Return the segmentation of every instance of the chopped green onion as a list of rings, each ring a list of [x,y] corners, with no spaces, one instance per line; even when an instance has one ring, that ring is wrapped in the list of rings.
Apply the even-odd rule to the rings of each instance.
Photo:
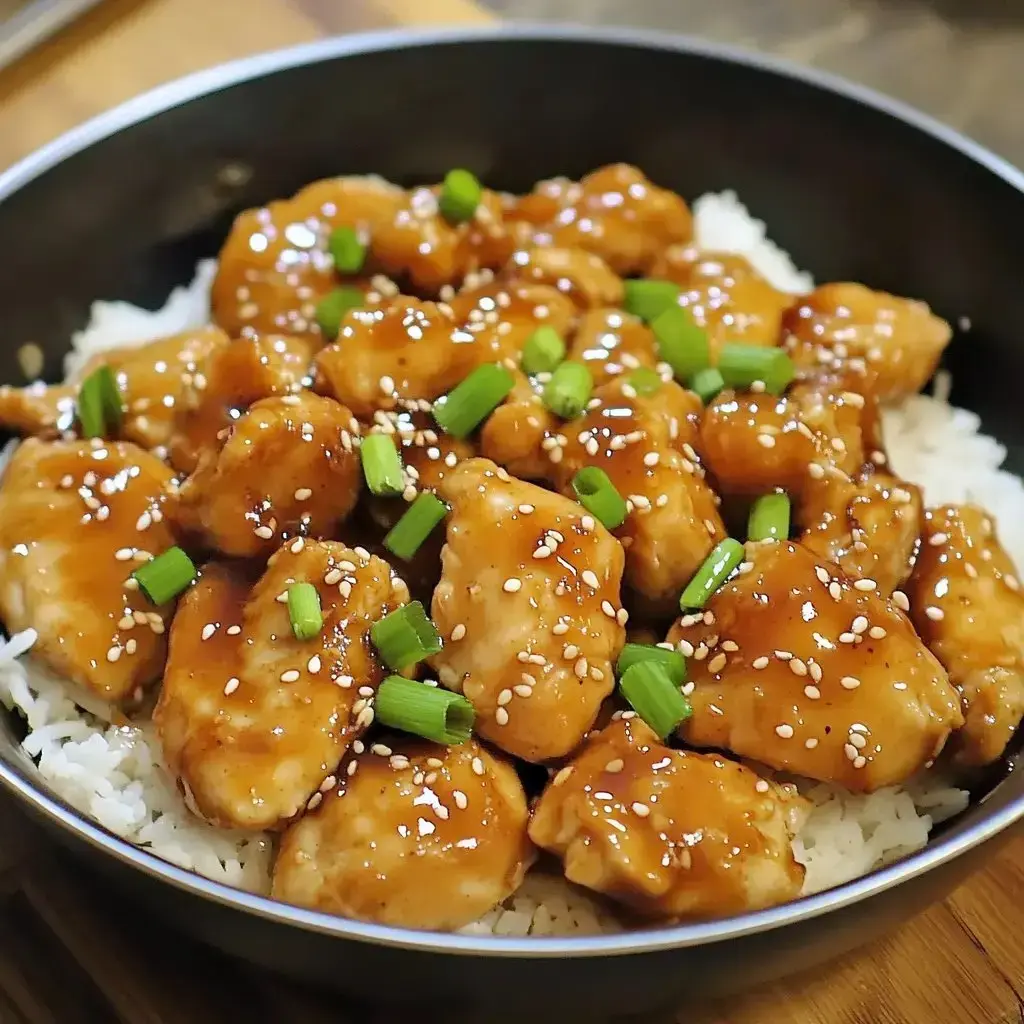
[[[438,207],[443,217],[451,224],[458,224],[469,220],[473,217],[482,198],[482,188],[478,179],[470,171],[463,169],[453,169],[445,175],[438,201]]]
[[[627,379],[627,382],[639,396],[644,397],[652,395],[659,390],[663,382],[659,374],[653,369],[646,367],[640,367],[632,372]]]
[[[648,279],[624,280],[624,310],[650,323],[663,311],[677,304],[682,289],[671,281]]]
[[[759,346],[737,343],[726,343],[721,350],[718,366],[726,385],[737,389],[748,388],[756,381],[763,382],[767,391],[777,395],[782,393],[795,376],[795,368],[789,356],[780,348]]]
[[[447,433],[458,438],[465,438],[494,410],[513,388],[515,379],[508,370],[496,364],[486,364],[478,367],[442,399],[434,403],[433,414],[438,425]]]
[[[682,610],[702,608],[708,600],[742,561],[744,556],[744,547],[733,538],[726,538],[715,547],[682,593],[680,600],[680,606]]]
[[[707,333],[695,324],[689,311],[681,306],[673,306],[662,313],[652,322],[651,329],[656,339],[660,358],[669,364],[678,380],[686,381],[698,372],[708,367],[710,363],[710,348]]]
[[[287,607],[294,636],[299,640],[310,640],[321,632],[323,621],[319,592],[313,584],[306,582],[291,584],[287,591]]]
[[[526,341],[523,350],[521,362],[523,371],[529,375],[552,371],[564,360],[566,353],[565,343],[554,328],[548,325],[543,325],[535,330]]]
[[[196,569],[190,558],[180,547],[173,546],[138,568],[131,574],[150,601],[158,605],[163,604],[183,592],[196,577]]]
[[[78,397],[77,414],[83,437],[103,437],[108,429],[115,429],[120,426],[122,415],[121,397],[115,375],[109,365],[104,364],[92,372],[81,384]]]
[[[366,248],[360,240],[355,230],[347,226],[342,226],[333,230],[328,239],[327,248],[333,258],[336,270],[341,273],[354,274],[359,272],[364,266],[366,255]]]
[[[690,380],[689,388],[697,394],[705,405],[712,401],[725,386],[724,380],[719,370],[714,367],[707,367],[695,373]]]
[[[748,521],[747,539],[753,541],[776,540],[788,540],[790,523],[790,500],[785,493],[774,492],[763,495],[756,499],[751,508]]]
[[[686,664],[684,656],[676,650],[654,645],[626,643],[622,649],[616,665],[616,672],[621,677],[634,665],[646,662],[657,664],[665,670],[674,684],[680,687],[686,680]]]
[[[663,739],[667,738],[679,724],[692,715],[692,708],[688,700],[673,681],[663,665],[653,661],[641,661],[630,666],[620,679],[619,690],[640,717]]]
[[[591,466],[579,470],[572,479],[573,491],[579,503],[600,521],[607,529],[614,529],[622,525],[628,513],[626,502],[619,493],[604,470]]]
[[[386,677],[377,690],[374,702],[375,720],[387,727],[422,737],[440,744],[457,745],[464,743],[470,738],[475,718],[474,706],[463,695],[393,675]]]
[[[324,338],[329,341],[336,339],[346,314],[365,305],[365,297],[358,288],[347,286],[333,290],[321,299],[315,308],[315,317]]]
[[[415,601],[396,610],[371,625],[371,639],[386,664],[394,670],[401,672],[442,650],[441,638],[432,622],[428,617],[421,602]]]
[[[360,446],[360,457],[365,478],[370,491],[375,495],[384,496],[401,494],[405,486],[401,459],[390,435],[377,433],[365,435]]]
[[[572,361],[564,361],[554,370],[542,393],[543,402],[547,408],[561,418],[567,420],[575,419],[584,412],[590,399],[593,388],[593,380],[587,367],[581,363]]]
[[[384,538],[384,546],[396,556],[405,560],[411,559],[436,526],[443,520],[448,511],[448,506],[432,493],[424,491],[413,502],[395,525]]]

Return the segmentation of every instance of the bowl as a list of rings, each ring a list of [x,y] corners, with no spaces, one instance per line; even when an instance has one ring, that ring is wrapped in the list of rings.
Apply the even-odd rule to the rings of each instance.
[[[234,213],[329,174],[377,172],[402,183],[437,180],[451,166],[470,166],[491,186],[518,191],[551,174],[577,175],[603,163],[624,160],[642,167],[652,179],[692,198],[707,190],[735,189],[780,244],[819,279],[855,279],[901,294],[923,297],[961,330],[948,351],[954,402],[979,412],[985,429],[1008,445],[1010,468],[1024,469],[1024,428],[1019,415],[1019,383],[1024,377],[1024,291],[1018,284],[1024,231],[1024,177],[990,153],[906,107],[821,74],[698,40],[628,31],[519,26],[352,36],[247,59],[161,88],[76,129],[0,176],[0,233],[6,252],[0,276],[0,381],[21,381],[14,348],[29,339],[42,346],[46,376],[57,378],[70,333],[84,324],[93,298],[121,298],[154,308],[175,285],[188,281],[197,258],[216,253]],[[0,723],[0,782],[110,887],[111,898],[141,901],[190,934],[248,960],[378,1001],[385,998],[460,1011],[578,1020],[719,996],[827,960],[876,937],[947,893],[988,857],[1024,813],[1024,782],[1009,760],[978,784],[971,807],[915,855],[854,882],[784,906],[731,919],[588,938],[526,939],[420,933],[344,920],[235,891],[158,860],[93,825],[46,790],[18,748],[15,722]]]

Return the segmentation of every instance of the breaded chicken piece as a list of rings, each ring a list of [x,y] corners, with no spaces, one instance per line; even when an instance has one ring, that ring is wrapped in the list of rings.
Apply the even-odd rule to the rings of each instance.
[[[322,799],[284,834],[274,870],[273,895],[277,899],[360,920],[413,929],[454,930],[472,922],[517,889],[533,857],[526,831],[528,814],[525,794],[513,766],[473,741],[447,747],[403,736],[386,736],[365,753],[350,757],[336,784],[325,790]]]
[[[506,471],[485,459],[471,459],[458,466],[443,482],[439,491],[451,507],[442,559],[443,573],[432,600],[432,616],[446,646],[431,660],[443,685],[462,692],[476,708],[476,733],[506,751],[531,762],[567,755],[582,739],[614,685],[613,665],[623,643],[626,617],[619,594],[624,559],[620,544],[574,501],[510,477]]]
[[[652,331],[638,318],[619,309],[597,308],[584,313],[580,318],[569,351],[569,358],[587,365],[596,388],[619,375],[628,375],[634,370],[641,367],[655,368],[659,361],[656,342]]]
[[[19,445],[0,482],[0,615],[9,633],[32,627],[39,634],[32,653],[52,669],[110,702],[140,698],[142,689],[161,676],[166,655],[165,629],[174,605],[153,606],[130,577],[133,570],[176,543],[165,513],[173,475],[158,459],[129,442],[45,441],[32,438]]]
[[[551,463],[546,443],[559,432],[562,423],[542,402],[543,384],[536,378],[529,377],[515,369],[513,387],[505,401],[493,411],[481,427],[479,443],[481,454],[506,468],[516,478],[533,481],[547,481],[551,473]]]
[[[681,726],[680,735],[694,746],[724,749],[782,770],[866,792],[901,783],[939,755],[951,732],[963,724],[959,697],[938,660],[925,647],[902,612],[878,594],[873,580],[853,581],[803,547],[789,542],[750,543],[739,573],[712,595],[703,613],[683,614],[667,637],[688,657],[693,715]]]
[[[788,790],[721,756],[678,751],[663,745],[643,721],[629,712],[600,731],[552,780],[533,809],[529,832],[533,842],[563,859],[565,875],[571,881],[608,895],[648,917],[675,919],[721,917],[783,903],[800,895],[804,871],[794,858],[791,842],[806,803]]]
[[[515,251],[506,272],[525,281],[545,284],[554,288],[581,309],[622,305],[624,293],[623,281],[601,257],[582,248],[561,248],[553,246],[536,246]]]
[[[384,673],[368,638],[371,625],[409,597],[406,588],[387,563],[335,542],[307,541],[299,552],[287,546],[276,553],[255,586],[239,567],[211,562],[182,602],[172,627],[166,671],[154,719],[168,769],[180,783],[192,810],[222,828],[279,829],[298,814],[322,787],[331,788],[338,764],[348,747],[373,721],[372,697]],[[311,582],[319,592],[324,626],[315,639],[296,640],[282,595],[293,582]]]

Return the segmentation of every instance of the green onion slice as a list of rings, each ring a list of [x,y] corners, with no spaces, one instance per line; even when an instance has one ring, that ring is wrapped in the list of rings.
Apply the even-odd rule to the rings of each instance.
[[[759,496],[752,505],[749,516],[747,536],[750,541],[781,540],[788,540],[790,523],[790,500],[785,493],[776,492]]]
[[[122,419],[121,395],[117,385],[116,377],[109,365],[104,364],[92,372],[81,384],[78,397],[77,414],[83,437],[104,437],[108,429],[115,430],[120,426]]]
[[[638,396],[647,397],[657,392],[661,387],[663,382],[659,374],[654,370],[648,367],[640,367],[632,372],[627,379],[627,383],[631,386]]]
[[[686,663],[684,656],[678,651],[655,645],[627,643],[623,646],[616,665],[616,672],[621,678],[634,664],[649,663],[658,665],[666,671],[672,683],[679,687],[687,680]]]
[[[662,312],[652,323],[651,327],[656,339],[660,358],[670,365],[676,378],[684,382],[710,365],[710,347],[707,333],[695,324],[689,311],[681,306],[674,306]]]
[[[608,529],[615,529],[623,524],[628,513],[627,505],[604,470],[597,467],[585,467],[576,473],[572,481],[573,491],[579,503]]]
[[[323,620],[319,592],[313,584],[306,582],[291,584],[287,591],[287,607],[294,636],[299,640],[309,640],[320,634],[323,626]]]
[[[748,388],[756,381],[763,382],[767,391],[776,395],[781,394],[795,376],[795,368],[789,356],[781,348],[757,346],[737,343],[726,343],[721,350],[718,363],[719,370],[726,384],[737,389]]]
[[[564,361],[554,370],[542,393],[542,399],[546,407],[556,415],[565,420],[575,419],[585,411],[593,390],[593,380],[587,367],[581,363],[572,361]]]
[[[689,388],[697,394],[705,405],[712,401],[725,386],[725,382],[719,370],[714,367],[707,367],[696,372],[689,381]]]
[[[632,664],[622,676],[619,683],[620,692],[640,717],[663,739],[667,738],[679,724],[692,715],[692,708],[688,700],[673,681],[665,667],[654,661],[648,660]]]
[[[463,169],[453,169],[445,175],[438,201],[438,207],[443,217],[451,224],[458,224],[469,220],[473,217],[482,198],[482,187],[478,179],[470,171]]]
[[[555,329],[547,324],[537,328],[527,340],[524,346],[521,361],[523,371],[529,375],[553,371],[566,357],[566,345]]]
[[[385,496],[401,494],[405,487],[402,462],[391,436],[379,433],[370,433],[363,438],[360,447],[360,456],[365,479],[370,490],[374,495]]]
[[[322,298],[316,306],[315,316],[323,337],[330,342],[336,339],[347,312],[365,306],[365,297],[358,288],[347,286],[335,289]]]
[[[669,281],[649,279],[624,280],[624,310],[650,323],[662,312],[676,305],[681,292],[681,287]]]
[[[682,610],[702,608],[706,602],[725,581],[742,561],[744,556],[744,547],[733,538],[725,538],[713,549],[681,595],[680,606]]]
[[[173,546],[138,568],[131,574],[150,601],[158,605],[163,604],[183,592],[195,578],[197,574],[196,568],[189,557],[180,547]]]
[[[437,653],[443,648],[440,636],[420,601],[414,601],[392,612],[371,626],[371,639],[386,664],[395,671],[401,672]]]
[[[366,255],[366,247],[360,240],[355,230],[348,226],[342,226],[333,230],[329,236],[327,247],[334,261],[335,268],[339,273],[354,274],[359,272],[364,266]]]
[[[406,560],[411,559],[434,529],[445,518],[449,507],[432,493],[426,491],[419,494],[399,520],[384,538],[384,546],[397,557]]]
[[[440,744],[457,745],[464,743],[470,738],[475,718],[475,711],[470,701],[460,694],[393,675],[384,679],[377,690],[374,702],[375,720],[387,727],[416,735]]]
[[[497,407],[513,388],[515,379],[508,370],[496,364],[486,364],[478,367],[446,396],[434,403],[433,414],[436,422],[447,433],[458,438],[466,438]]]

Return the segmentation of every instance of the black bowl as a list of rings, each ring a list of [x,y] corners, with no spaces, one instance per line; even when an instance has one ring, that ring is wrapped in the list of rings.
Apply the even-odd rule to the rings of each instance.
[[[191,275],[197,257],[214,254],[235,212],[330,174],[376,172],[403,183],[437,180],[452,165],[471,167],[490,185],[518,191],[551,174],[577,175],[605,162],[627,160],[687,197],[732,187],[770,227],[771,236],[819,279],[852,279],[929,300],[941,315],[972,328],[952,344],[953,400],[980,412],[985,429],[1009,445],[1011,468],[1024,467],[1019,384],[1024,375],[1024,292],[1019,282],[1024,219],[1024,178],[999,159],[923,116],[856,87],[748,54],[664,35],[554,27],[517,27],[368,36],[326,41],[217,68],[151,93],[67,135],[0,177],[0,233],[6,254],[0,273],[0,380],[19,380],[14,346],[30,339],[44,348],[48,375],[57,377],[71,331],[84,325],[91,299],[119,297],[151,307]],[[588,939],[516,940],[416,933],[356,923],[253,898],[186,873],[121,842],[49,795],[17,748],[13,722],[4,719],[0,733],[0,780],[126,898],[138,897],[196,936],[256,962],[368,996],[483,1010],[485,1019],[547,1010],[564,1020],[591,1019],[595,1013],[636,1012],[699,996],[715,996],[819,962],[870,939],[944,895],[991,854],[996,838],[1024,816],[1022,776],[1004,770],[982,787],[970,809],[918,854],[867,878],[784,907],[719,922]]]

